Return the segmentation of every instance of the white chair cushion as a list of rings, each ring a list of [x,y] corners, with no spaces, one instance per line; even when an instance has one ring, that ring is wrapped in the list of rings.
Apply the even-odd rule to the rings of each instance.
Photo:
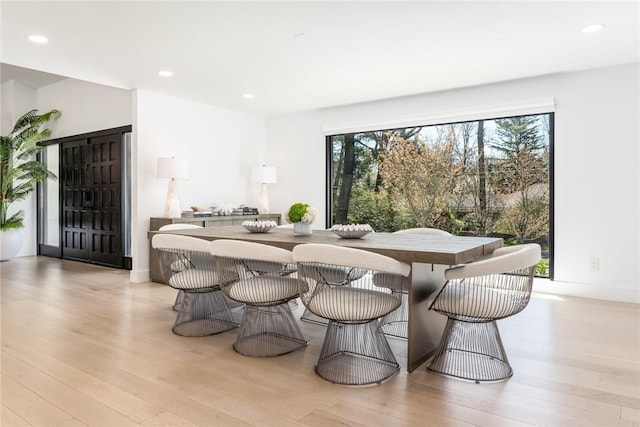
[[[169,285],[177,289],[186,290],[208,288],[214,287],[219,285],[220,277],[216,271],[212,270],[190,268],[172,275],[169,280]]]
[[[390,294],[362,289],[347,287],[333,287],[321,291],[310,300],[308,307],[311,312],[321,317],[338,321],[365,321],[375,319],[384,316],[399,307],[400,303],[400,299]]]
[[[291,277],[271,276],[257,276],[235,282],[225,289],[229,297],[237,301],[249,304],[268,304],[291,299],[297,296],[300,292],[299,285],[303,285],[302,293],[306,291],[306,284],[302,281]]]
[[[523,292],[511,291],[468,283],[449,282],[434,302],[431,308],[437,311],[441,311],[471,318],[484,319],[497,319],[506,317],[523,309],[526,304],[527,293]]]

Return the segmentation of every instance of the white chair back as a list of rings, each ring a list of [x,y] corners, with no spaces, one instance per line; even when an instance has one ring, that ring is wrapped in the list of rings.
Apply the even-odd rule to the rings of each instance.
[[[295,262],[312,262],[332,265],[347,266],[371,270],[382,271],[400,275],[407,277],[410,272],[410,266],[394,259],[380,254],[357,249],[324,244],[316,244],[315,243],[297,245],[293,250],[293,258]]]
[[[421,228],[414,228],[399,230],[393,233],[396,234],[416,234],[423,235],[444,236],[451,236],[451,233],[447,232],[447,231],[435,228],[430,228],[425,227]]]
[[[240,241],[222,239],[210,242],[209,246],[209,250],[212,255],[216,256],[232,258],[257,260],[284,263],[293,263],[292,253],[288,250],[268,245],[252,242]]]
[[[155,249],[171,249],[195,251],[209,253],[209,241],[189,236],[176,235],[170,234],[155,234],[152,238],[152,247]]]
[[[490,256],[479,261],[452,267],[445,271],[445,278],[449,280],[488,275],[506,273],[524,269],[535,265],[541,260],[541,248],[537,243],[517,245],[496,249]]]
[[[185,230],[192,229],[201,229],[205,227],[203,227],[195,224],[181,223],[175,223],[173,224],[167,224],[162,226],[157,230],[160,231]]]

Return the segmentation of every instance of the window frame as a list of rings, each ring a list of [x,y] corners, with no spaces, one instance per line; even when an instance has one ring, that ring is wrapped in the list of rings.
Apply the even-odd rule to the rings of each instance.
[[[443,123],[436,123],[424,125],[416,125],[412,124],[407,126],[373,130],[369,129],[358,131],[352,129],[348,132],[335,132],[325,135],[325,223],[329,229],[333,224],[333,207],[334,203],[333,190],[333,179],[334,175],[333,166],[333,137],[348,134],[354,134],[368,132],[382,132],[391,130],[415,127],[426,127],[445,126],[454,124],[469,123],[477,122],[481,120],[497,120],[522,116],[545,115],[549,115],[549,227],[549,233],[548,237],[549,245],[549,276],[544,278],[554,281],[554,263],[555,252],[554,248],[555,222],[555,203],[554,186],[555,164],[555,111],[551,107],[550,111],[528,112],[520,114],[512,114],[495,117],[486,118],[484,117],[472,120],[450,121]]]

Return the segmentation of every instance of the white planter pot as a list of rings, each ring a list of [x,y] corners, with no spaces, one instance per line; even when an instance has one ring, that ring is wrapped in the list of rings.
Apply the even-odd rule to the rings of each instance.
[[[304,236],[308,236],[312,235],[312,228],[311,224],[306,224],[301,222],[297,222],[292,225],[294,226],[293,227],[294,235]]]
[[[9,260],[17,255],[20,250],[22,246],[22,229],[16,229],[18,230],[0,231],[0,261],[5,261]]]

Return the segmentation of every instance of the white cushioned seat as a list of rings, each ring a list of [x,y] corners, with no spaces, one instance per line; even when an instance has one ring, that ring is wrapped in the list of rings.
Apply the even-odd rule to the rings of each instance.
[[[520,311],[527,305],[529,295],[525,292],[519,293],[502,289],[489,287],[467,282],[468,283],[451,283],[444,288],[431,308],[435,310],[446,312],[455,312],[457,316],[478,319],[493,319],[506,317],[512,313]]]
[[[289,277],[257,276],[243,280],[241,280],[230,285],[227,290],[229,297],[237,301],[250,304],[270,304],[291,299],[298,296],[300,280]]]
[[[318,293],[309,301],[309,309],[315,314],[328,319],[345,322],[362,321],[379,318],[391,311],[395,310],[400,304],[400,300],[396,297],[391,295],[369,290],[347,287],[339,288],[328,288]]]
[[[177,272],[170,277],[169,281],[169,285],[177,289],[188,290],[217,287],[219,283],[220,277],[218,271],[203,269],[195,269],[191,268],[183,271]]]

